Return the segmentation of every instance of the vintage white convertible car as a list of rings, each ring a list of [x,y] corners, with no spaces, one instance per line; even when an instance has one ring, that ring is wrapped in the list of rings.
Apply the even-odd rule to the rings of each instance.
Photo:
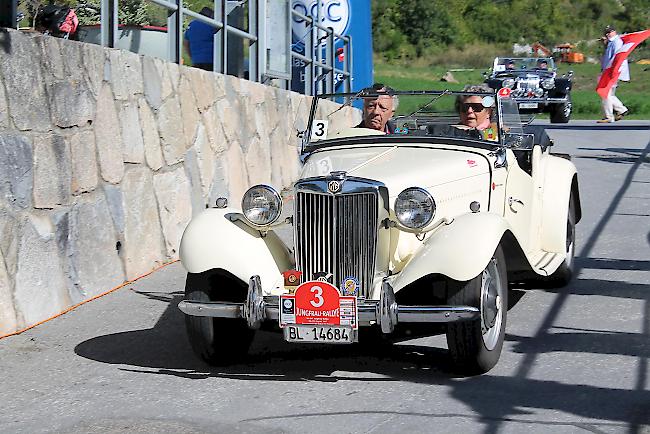
[[[516,103],[505,90],[497,93],[363,91],[358,93],[314,96],[301,147],[302,173],[289,192],[266,185],[252,186],[239,202],[229,207],[225,198],[193,219],[185,230],[180,247],[181,262],[188,272],[184,299],[178,306],[186,315],[187,332],[195,353],[211,365],[243,360],[258,328],[281,331],[287,342],[349,343],[360,342],[360,329],[369,327],[388,335],[409,323],[443,323],[450,353],[459,371],[468,374],[485,373],[498,362],[503,344],[507,315],[509,283],[522,282],[561,286],[572,278],[575,226],[581,216],[576,169],[568,156],[550,153],[552,144],[542,127],[521,125]],[[361,127],[364,112],[379,98],[388,96],[397,109],[383,131]],[[459,112],[471,110],[487,114],[488,126],[473,128]],[[277,233],[283,228],[294,237],[283,240]]]

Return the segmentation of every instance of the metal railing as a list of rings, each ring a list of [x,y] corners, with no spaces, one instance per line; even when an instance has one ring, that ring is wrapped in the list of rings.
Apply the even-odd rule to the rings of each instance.
[[[229,59],[241,63],[245,60],[244,50],[248,47],[248,79],[262,83],[270,81],[287,89],[298,83],[301,88],[304,80],[304,94],[333,93],[340,82],[343,87],[341,91],[350,92],[352,77],[352,42],[350,36],[335,33],[333,29],[320,24],[321,8],[320,1],[314,9],[315,16],[306,15],[291,8],[290,0],[244,0],[238,1],[214,0],[214,18],[207,17],[183,6],[183,0],[143,0],[164,8],[167,13],[167,60],[181,64],[183,55],[184,23],[187,17],[200,21],[215,29],[213,70],[219,73],[244,76],[243,68],[230,68]],[[120,33],[118,17],[119,0],[100,0],[100,42],[102,46],[117,48]],[[270,47],[269,38],[277,36],[278,29],[267,26],[268,11],[286,14],[286,48]],[[304,36],[294,43],[291,37],[292,28],[291,23],[295,20],[299,23],[304,23]],[[230,22],[228,6],[240,8],[238,12],[247,12],[246,17],[238,16],[237,22]],[[5,5],[10,4],[14,8],[6,8],[15,19],[18,0],[9,0]],[[270,66],[272,59],[274,66],[278,65],[277,59],[282,63],[285,58],[287,63],[279,68]],[[233,45],[236,38],[243,42],[239,45]],[[242,28],[245,20],[247,24],[247,29]],[[235,52],[231,53],[232,47],[236,47]],[[233,39],[233,43],[229,45],[229,39]],[[270,56],[280,56],[276,59]]]
[[[292,45],[291,57],[305,63],[305,94],[312,95],[318,93],[331,93],[335,92],[337,73],[344,84],[344,92],[351,92],[352,68],[352,41],[350,36],[346,36],[335,33],[331,27],[326,27],[318,23],[321,12],[320,2],[317,2],[316,17],[307,16],[295,10],[291,11],[292,15],[306,23],[307,30],[303,38],[305,42],[301,45],[305,47],[311,47],[310,56],[303,55],[295,49],[296,44]],[[335,51],[335,37],[342,41],[343,70],[336,68],[337,49]],[[324,51],[322,45],[323,40],[325,44]]]

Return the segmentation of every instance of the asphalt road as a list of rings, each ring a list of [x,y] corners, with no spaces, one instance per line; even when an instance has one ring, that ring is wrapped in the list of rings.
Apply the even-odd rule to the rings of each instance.
[[[254,341],[250,363],[212,370],[192,355],[185,334],[182,314],[175,308],[182,295],[184,272],[178,263],[27,332],[0,341],[0,433],[203,433],[272,432],[319,433],[446,432],[450,433],[593,432],[599,433],[650,432],[650,122],[620,122],[608,127],[585,121],[550,127],[558,151],[572,154],[579,171],[583,218],[578,226],[577,257],[579,276],[571,285],[560,290],[533,290],[514,292],[518,301],[509,312],[506,341],[500,363],[486,375],[461,379],[452,373],[443,336],[406,340],[390,347],[374,346],[369,348],[293,346],[283,342],[278,334],[260,333]]]

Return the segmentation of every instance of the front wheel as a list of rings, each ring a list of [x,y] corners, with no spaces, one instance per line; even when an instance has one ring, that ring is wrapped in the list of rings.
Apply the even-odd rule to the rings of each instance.
[[[566,102],[558,104],[553,105],[550,110],[550,119],[551,123],[568,123],[572,112],[572,104],[570,98]]]
[[[186,315],[185,320],[187,333],[192,349],[197,356],[210,365],[226,365],[242,360],[246,355],[254,337],[255,331],[248,328],[245,319],[218,318]],[[231,301],[218,296],[217,294],[233,290],[236,283],[227,277],[207,272],[196,274],[188,272],[185,290],[185,299],[204,302],[215,301]]]
[[[499,246],[488,264],[481,274],[469,281],[450,285],[448,300],[449,305],[462,305],[480,307],[480,317],[474,320],[449,324],[447,328],[447,341],[452,360],[459,371],[466,374],[481,374],[490,370],[498,362],[504,341],[508,301],[508,289],[505,257],[502,250]]]

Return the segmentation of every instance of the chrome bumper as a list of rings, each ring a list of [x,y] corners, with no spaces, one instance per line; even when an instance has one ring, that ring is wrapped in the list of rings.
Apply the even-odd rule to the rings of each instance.
[[[517,98],[512,98],[518,103],[539,103],[543,104],[548,103],[561,103],[569,101],[568,97],[558,98],[533,98],[519,97]]]
[[[446,323],[471,320],[479,318],[480,313],[478,308],[469,306],[397,306],[392,288],[388,282],[384,281],[379,301],[358,299],[358,316],[359,324],[363,326],[378,324],[384,333],[391,333],[397,323]],[[279,296],[262,296],[259,277],[254,276],[250,279],[247,299],[245,303],[221,302],[201,302],[189,300],[182,300],[177,307],[185,314],[193,316],[228,318],[246,318],[249,328],[258,329],[263,321],[279,319]]]

